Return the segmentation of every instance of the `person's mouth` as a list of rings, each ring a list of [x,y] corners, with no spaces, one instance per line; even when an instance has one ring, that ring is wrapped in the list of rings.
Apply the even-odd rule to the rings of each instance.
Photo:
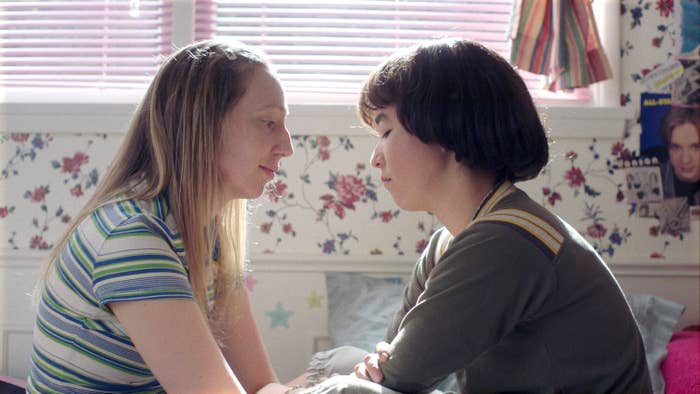
[[[277,167],[275,166],[268,166],[260,165],[259,168],[261,168],[270,178],[274,178],[275,174],[276,170],[277,172]]]

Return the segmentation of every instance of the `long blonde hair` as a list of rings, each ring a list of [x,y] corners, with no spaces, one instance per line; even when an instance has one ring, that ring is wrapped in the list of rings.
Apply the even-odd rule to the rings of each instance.
[[[214,41],[202,41],[183,48],[166,59],[152,81],[132,120],[121,147],[87,203],[73,219],[69,227],[51,251],[35,293],[40,295],[49,273],[78,225],[97,208],[122,194],[132,198],[147,200],[166,192],[169,206],[183,240],[188,262],[189,280],[200,309],[207,317],[207,299],[205,265],[210,260],[217,240],[220,253],[217,262],[216,299],[223,299],[240,280],[244,263],[246,224],[246,200],[231,200],[212,218],[219,177],[216,161],[224,116],[244,93],[255,67],[268,67],[262,56],[244,48]]]

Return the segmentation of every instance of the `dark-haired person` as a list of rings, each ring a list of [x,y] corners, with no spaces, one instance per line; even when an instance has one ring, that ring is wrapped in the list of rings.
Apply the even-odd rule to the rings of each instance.
[[[462,393],[496,392],[651,393],[650,382],[641,335],[620,287],[600,256],[571,226],[528,197],[513,183],[536,177],[548,160],[548,140],[530,95],[520,76],[506,60],[484,46],[468,41],[448,40],[425,43],[393,56],[369,76],[359,98],[359,116],[379,137],[370,162],[381,172],[381,180],[399,207],[406,210],[433,212],[445,226],[435,233],[416,265],[401,306],[387,332],[386,341],[355,367],[354,375],[403,393],[427,392],[449,374],[456,372]],[[339,386],[353,387],[347,378]]]
[[[700,109],[689,107],[672,107],[662,118],[659,131],[662,143],[668,152],[668,161],[661,165],[664,198],[686,197],[689,205],[700,205]]]

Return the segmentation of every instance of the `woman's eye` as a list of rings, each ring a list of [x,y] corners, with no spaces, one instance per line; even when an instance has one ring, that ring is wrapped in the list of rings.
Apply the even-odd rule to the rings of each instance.
[[[392,131],[392,129],[390,129],[386,131],[381,134],[381,138],[387,138]]]
[[[265,120],[264,122],[266,127],[270,129],[273,129],[275,126],[275,121]]]

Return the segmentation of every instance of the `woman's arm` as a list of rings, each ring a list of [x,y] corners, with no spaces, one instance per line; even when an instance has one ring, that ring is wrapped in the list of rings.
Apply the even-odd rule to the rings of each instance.
[[[193,300],[175,299],[162,299],[160,300],[140,300],[109,303],[109,306],[125,328],[136,348],[159,382],[168,393],[245,393],[245,390],[225,360],[212,335],[197,304]]]
[[[255,320],[245,286],[238,286],[231,290],[225,300],[216,300],[214,312],[214,319],[217,323],[216,331],[221,332],[222,351],[229,364],[248,392],[256,392],[269,383],[274,383],[278,381],[272,367]]]

